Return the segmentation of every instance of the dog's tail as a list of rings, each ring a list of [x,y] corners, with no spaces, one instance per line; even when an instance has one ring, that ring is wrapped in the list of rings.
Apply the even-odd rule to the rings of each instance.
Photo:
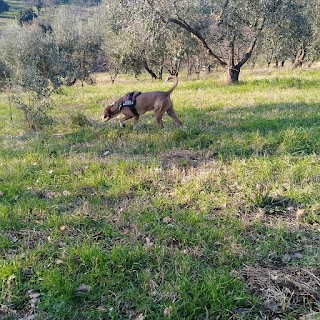
[[[166,82],[172,79],[175,81],[174,85],[165,93],[169,96],[177,86],[178,84],[178,77],[174,76],[175,75],[170,75],[170,77],[169,75],[165,81]]]

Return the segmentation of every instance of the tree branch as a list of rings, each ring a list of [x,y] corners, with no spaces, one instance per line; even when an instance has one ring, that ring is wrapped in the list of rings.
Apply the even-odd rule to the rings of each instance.
[[[171,18],[165,18],[164,15],[155,8],[152,0],[147,0],[147,2],[152,8],[160,17],[163,23],[173,23],[180,26],[181,27],[196,37],[197,40],[199,41],[210,56],[216,59],[221,66],[227,66],[227,63],[217,54],[212,51],[205,39],[197,30],[191,27],[188,23],[181,19]]]
[[[251,57],[253,50],[254,49],[260,34],[262,31],[263,30],[266,19],[266,17],[264,17],[262,21],[260,26],[258,27],[256,32],[247,50],[244,54],[243,56],[236,66],[237,68],[241,68],[248,60]]]
[[[195,36],[197,39],[202,45],[209,55],[217,60],[221,66],[226,66],[227,64],[224,60],[215,53],[212,50],[209,46],[204,38],[200,33],[185,22],[181,20],[173,18],[168,18],[167,21],[168,22],[174,23],[178,25]]]

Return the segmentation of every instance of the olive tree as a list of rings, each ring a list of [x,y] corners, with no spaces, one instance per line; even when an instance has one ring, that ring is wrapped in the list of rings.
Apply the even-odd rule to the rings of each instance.
[[[144,0],[138,0],[134,1],[109,1],[104,4],[104,23],[106,27],[107,42],[105,49],[110,59],[113,59],[114,63],[118,65],[120,70],[124,72],[133,72],[137,75],[144,69],[154,78],[161,78],[163,68],[165,68],[172,74],[178,74],[183,59],[186,54],[195,43],[191,38],[189,33],[185,31],[180,32],[175,25],[168,26],[164,26],[161,17],[148,6],[146,6]]]
[[[259,47],[260,54],[266,56],[268,64],[269,65],[273,60],[278,67],[280,60],[282,64],[287,60],[290,60],[294,62],[294,68],[301,64],[302,59],[304,58],[307,45],[310,41],[312,33],[310,26],[310,20],[306,12],[306,4],[304,0],[282,0],[282,4],[270,19],[271,23],[266,26],[262,33],[262,40]]]
[[[215,1],[201,0],[196,0],[192,1],[186,0],[177,1],[173,0],[145,0],[152,10],[158,13],[164,23],[171,23],[177,25],[191,34],[194,38],[198,40],[204,50],[220,65],[227,68],[228,81],[234,83],[238,81],[241,69],[251,56],[263,31],[271,22],[273,15],[282,7],[282,0],[219,0]]]
[[[310,63],[312,62],[320,59],[320,4],[318,0],[305,0],[304,14],[308,17],[308,23],[310,24],[311,34],[310,41],[307,43],[306,48],[306,56]]]
[[[13,89],[14,96],[12,100],[18,108],[22,110],[30,128],[37,130],[51,121],[46,112],[51,105],[50,95],[63,85],[73,83],[77,78],[83,81],[90,76],[90,70],[93,66],[99,50],[100,42],[99,29],[91,19],[64,11],[60,11],[46,26],[43,22],[20,26],[17,25],[7,29],[1,34],[1,39],[0,55],[5,67],[8,71],[9,79]]]
[[[56,68],[60,68],[56,64],[60,56],[59,51],[53,40],[53,35],[43,34],[38,25],[32,25],[27,27],[14,26],[4,32],[1,39],[2,45],[0,49],[0,53],[4,62],[6,67],[10,72],[10,82],[13,87],[14,96],[12,100],[18,108],[22,110],[29,127],[33,129],[40,129],[41,126],[50,122],[50,118],[45,114],[48,107],[48,99],[53,89],[58,86],[60,81],[59,72]]]
[[[91,82],[90,78],[92,69],[95,65],[100,53],[102,44],[102,29],[99,21],[94,13],[84,14],[75,7],[70,7],[68,8],[59,10],[52,20],[50,25],[53,31],[55,42],[59,50],[61,57],[60,63],[62,66],[61,74],[64,80],[64,84],[73,84],[77,79],[83,82],[87,80]]]

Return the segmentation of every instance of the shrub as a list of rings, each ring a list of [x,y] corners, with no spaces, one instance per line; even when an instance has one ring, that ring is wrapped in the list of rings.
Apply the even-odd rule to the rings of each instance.
[[[71,122],[74,126],[78,126],[83,127],[91,126],[92,125],[90,121],[83,113],[79,112],[74,114],[73,114],[70,116]]]
[[[20,9],[17,14],[16,18],[20,25],[24,25],[23,24],[31,21],[37,17],[37,15],[33,9],[32,8],[29,8],[25,9]]]

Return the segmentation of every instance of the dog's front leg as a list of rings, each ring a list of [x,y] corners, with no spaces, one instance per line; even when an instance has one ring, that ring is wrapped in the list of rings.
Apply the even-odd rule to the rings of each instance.
[[[138,124],[139,118],[140,117],[136,116],[134,118],[134,125],[133,129],[136,130],[138,130]]]
[[[127,120],[132,118],[134,116],[130,115],[126,115],[121,119],[120,120],[120,126],[121,128],[125,128],[125,121],[127,121]]]

